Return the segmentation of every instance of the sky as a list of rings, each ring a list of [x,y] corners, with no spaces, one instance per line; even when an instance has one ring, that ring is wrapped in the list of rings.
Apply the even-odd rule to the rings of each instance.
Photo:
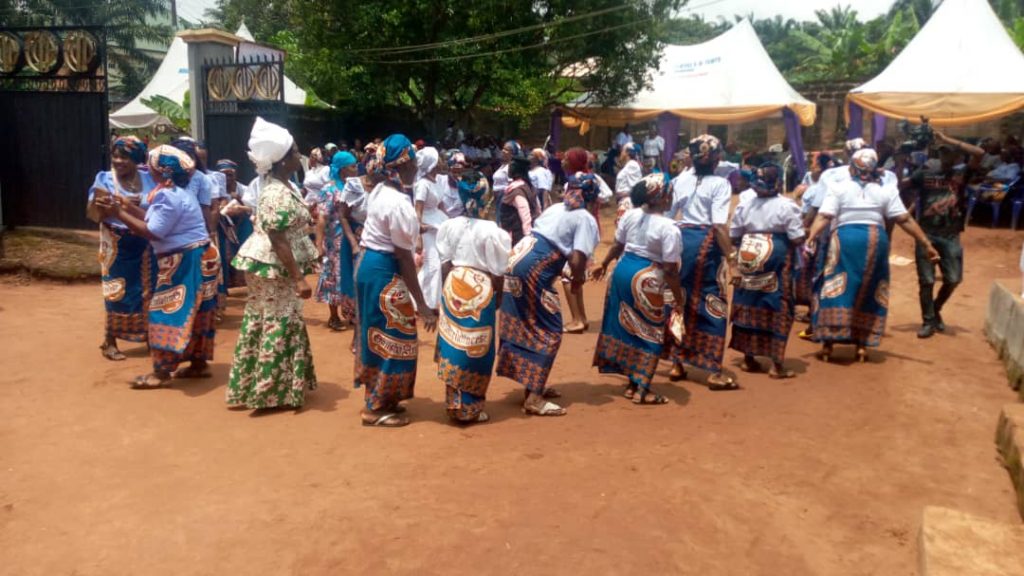
[[[682,15],[693,13],[700,13],[708,20],[716,20],[720,15],[730,19],[736,14],[746,15],[752,12],[757,18],[770,18],[777,14],[800,21],[815,19],[814,10],[825,9],[843,5],[854,5],[861,20],[868,20],[886,12],[894,0],[721,0],[690,0]]]

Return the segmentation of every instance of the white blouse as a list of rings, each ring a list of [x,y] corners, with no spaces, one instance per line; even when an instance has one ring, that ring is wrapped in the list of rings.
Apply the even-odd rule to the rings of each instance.
[[[629,196],[634,185],[643,178],[642,170],[640,165],[636,160],[630,159],[619,172],[616,177],[615,195],[620,200]]]
[[[449,262],[454,266],[463,266],[470,267],[496,275],[502,275],[506,273],[511,249],[511,236],[492,221],[460,216],[443,222],[438,231],[436,247],[442,263]]]
[[[509,164],[503,164],[493,173],[492,178],[493,182],[492,189],[496,196],[498,196],[505,191],[510,181],[508,173],[509,168]]]
[[[413,187],[414,199],[417,202],[423,202],[423,213],[422,218],[427,227],[435,229],[448,219],[447,215],[440,209],[442,198],[437,181],[433,179],[422,178],[417,180]]]
[[[415,210],[404,193],[380,182],[370,193],[367,199],[368,207],[363,231],[360,242],[362,247],[384,252],[393,252],[397,248],[412,251],[419,235],[419,223]]]
[[[584,208],[573,210],[566,210],[564,203],[557,203],[549,207],[534,221],[532,233],[540,235],[554,244],[559,251],[565,256],[569,256],[573,251],[579,251],[589,258],[592,254],[599,241],[599,232],[597,223],[592,215]]]
[[[350,219],[359,223],[365,222],[367,213],[366,202],[367,196],[361,177],[347,177],[341,193],[341,199],[349,208]]]
[[[553,187],[554,177],[550,170],[543,166],[536,166],[529,171],[529,177],[532,185],[537,192],[544,191],[551,191],[552,187]]]
[[[681,263],[682,240],[680,230],[671,219],[659,214],[648,214],[641,208],[635,208],[628,211],[619,221],[615,235],[616,242],[623,244],[626,252],[660,263]]]
[[[800,207],[792,200],[783,196],[755,197],[739,204],[733,217],[730,229],[730,237],[734,239],[741,238],[744,234],[759,233],[785,233],[790,240],[798,240],[806,234],[803,227]]]
[[[907,213],[896,186],[871,183],[863,186],[852,179],[837,183],[830,183],[819,213],[834,217],[836,227],[853,224],[863,224],[884,226],[887,219],[894,219]]]
[[[732,190],[730,183],[725,178],[711,175],[702,177],[698,186],[697,175],[683,173],[672,182],[673,202],[669,215],[683,224],[694,225],[725,225],[728,221]]]

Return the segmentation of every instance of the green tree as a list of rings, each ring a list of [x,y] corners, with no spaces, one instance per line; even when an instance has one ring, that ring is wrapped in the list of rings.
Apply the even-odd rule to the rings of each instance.
[[[659,23],[684,4],[684,0],[480,0],[476,2],[449,0],[405,0],[353,1],[292,0],[281,5],[288,13],[264,24],[258,19],[275,9],[277,3],[224,0],[219,5],[225,26],[235,26],[242,18],[259,37],[263,33],[289,51],[288,70],[298,81],[311,87],[325,102],[355,110],[389,105],[409,108],[435,130],[449,114],[463,119],[482,107],[512,118],[527,119],[548,106],[587,92],[596,104],[615,104],[628,99],[648,82],[658,62],[662,41]]]
[[[108,63],[119,79],[119,85],[110,87],[113,93],[124,98],[133,96],[142,90],[160,63],[139,47],[139,40],[159,40],[169,43],[173,32],[169,26],[156,23],[167,15],[167,0],[4,0],[0,5],[0,21],[10,26],[33,26],[59,24],[78,25],[102,25],[106,27],[108,43]]]

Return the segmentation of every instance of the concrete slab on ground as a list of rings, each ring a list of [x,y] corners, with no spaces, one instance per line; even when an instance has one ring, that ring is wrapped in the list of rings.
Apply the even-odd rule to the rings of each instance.
[[[1024,526],[1002,524],[947,508],[929,506],[925,508],[919,542],[920,572],[922,576],[1019,576],[1024,573]]]
[[[1020,391],[1021,399],[1024,400],[1024,389],[1021,385],[1024,381],[1024,303],[1016,293],[1016,281],[995,280],[990,288],[985,325],[985,334],[1005,364],[1009,384],[1015,390]]]
[[[1009,473],[1017,495],[1017,503],[1020,514],[1024,519],[1024,404],[1010,404],[1003,407],[997,428],[996,441],[998,450]]]

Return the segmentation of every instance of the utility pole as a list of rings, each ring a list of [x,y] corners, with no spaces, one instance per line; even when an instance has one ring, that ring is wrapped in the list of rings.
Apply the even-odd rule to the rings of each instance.
[[[178,21],[177,17],[176,0],[169,0],[170,4],[171,19],[172,29],[175,33],[177,31]]]

